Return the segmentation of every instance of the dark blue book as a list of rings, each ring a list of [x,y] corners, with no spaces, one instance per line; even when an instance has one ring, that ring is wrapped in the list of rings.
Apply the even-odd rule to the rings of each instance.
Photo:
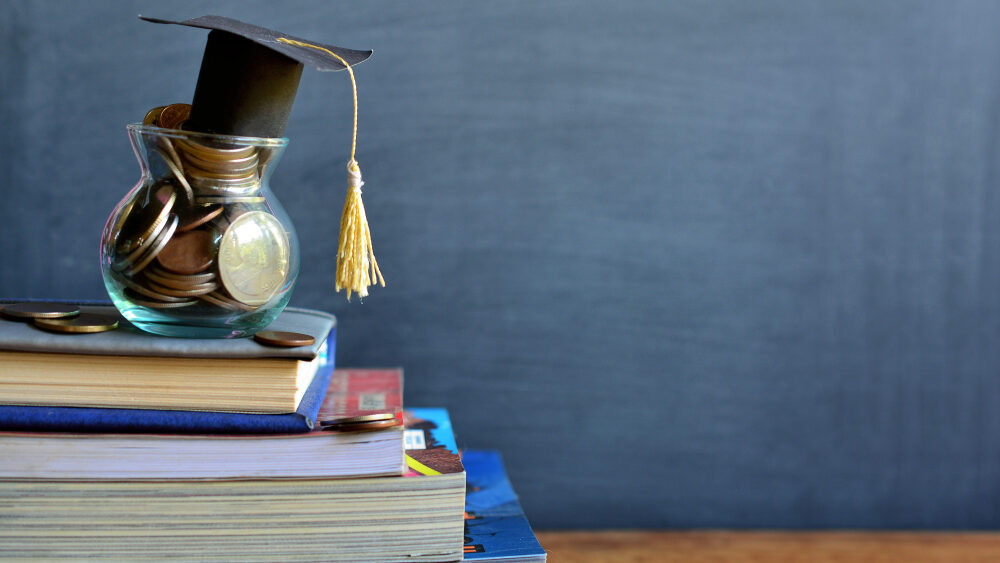
[[[173,339],[147,335],[127,326],[114,332],[78,337],[43,333],[23,323],[0,321],[0,352],[74,354],[82,361],[86,361],[86,354],[156,356],[190,358],[231,358],[235,360],[278,357],[288,361],[315,360],[318,364],[314,375],[293,412],[274,414],[133,408],[0,404],[0,430],[123,433],[208,433],[231,434],[298,433],[310,431],[314,426],[334,369],[336,340],[336,321],[331,315],[315,311],[288,308],[276,322],[277,330],[294,330],[316,335],[316,345],[299,350],[266,349],[249,339],[212,341],[192,339]],[[0,366],[0,380],[4,377]]]
[[[537,540],[525,516],[507,476],[499,453],[495,451],[466,450],[461,455],[467,479],[464,561],[517,563],[542,562],[546,561],[546,553]]]

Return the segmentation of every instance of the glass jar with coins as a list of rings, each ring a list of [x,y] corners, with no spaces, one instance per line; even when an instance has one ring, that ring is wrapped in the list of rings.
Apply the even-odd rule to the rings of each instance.
[[[179,104],[150,110],[143,124],[129,124],[128,132],[141,167],[141,179],[112,212],[103,231],[101,250],[102,273],[108,293],[123,316],[141,329],[160,335],[202,338],[224,338],[250,335],[268,325],[283,309],[290,298],[299,268],[298,242],[291,222],[269,188],[269,178],[288,140],[283,138],[240,137],[183,131],[179,127],[187,109]]]

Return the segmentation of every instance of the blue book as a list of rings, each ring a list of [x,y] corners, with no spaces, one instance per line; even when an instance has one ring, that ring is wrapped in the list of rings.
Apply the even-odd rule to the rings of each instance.
[[[525,516],[507,476],[499,453],[494,451],[465,450],[461,456],[467,479],[464,561],[517,563],[542,562],[546,561],[546,553],[537,540]]]
[[[317,344],[300,350],[266,349],[249,339],[206,341],[191,339],[170,339],[140,333],[131,327],[97,335],[79,337],[42,333],[23,323],[0,321],[0,350],[39,352],[52,351],[80,354],[93,350],[108,354],[157,355],[203,358],[220,357],[248,358],[277,356],[291,361],[317,359],[318,365],[315,374],[292,413],[276,414],[149,409],[5,404],[0,406],[0,430],[123,433],[208,433],[231,434],[299,433],[310,431],[314,426],[334,369],[336,340],[336,324],[333,316],[315,311],[288,308],[276,322],[278,330],[296,330],[317,336]]]

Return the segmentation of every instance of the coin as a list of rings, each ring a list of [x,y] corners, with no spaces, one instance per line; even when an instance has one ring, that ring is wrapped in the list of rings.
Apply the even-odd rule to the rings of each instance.
[[[208,283],[213,281],[217,278],[214,272],[206,272],[201,274],[187,275],[174,274],[163,269],[154,263],[142,273],[144,276],[163,285],[180,289],[185,289],[191,286]]]
[[[218,288],[218,284],[210,282],[205,284],[196,285],[183,289],[172,288],[168,286],[164,286],[156,283],[151,280],[147,282],[149,289],[158,293],[176,298],[195,297],[213,292]]]
[[[156,125],[163,110],[167,106],[159,106],[151,109],[146,113],[142,123],[145,125]]]
[[[155,150],[161,157],[174,176],[184,189],[188,202],[194,201],[194,194],[191,186],[180,167],[178,165],[174,160],[159,149]]]
[[[288,237],[280,223],[273,215],[260,211],[253,211],[240,216],[226,229],[219,247],[218,261],[220,278],[227,292],[239,302],[254,306],[262,305],[279,291],[285,282],[289,269],[290,250]]]
[[[69,319],[34,319],[35,326],[50,331],[64,333],[94,333],[108,331],[117,328],[120,321],[116,318],[105,315],[87,313],[83,313],[76,317]]]
[[[355,423],[325,424],[321,422],[321,426],[323,430],[342,432],[367,432],[403,426],[396,418],[391,419],[368,422]]]
[[[158,117],[157,125],[162,128],[173,129],[177,129],[185,121],[190,117],[191,106],[188,104],[172,104],[163,108]]]
[[[192,217],[184,217],[184,222],[178,226],[177,232],[180,233],[192,230],[210,221],[222,213],[224,208],[221,205],[206,211],[200,210]]]
[[[263,203],[266,199],[261,196],[200,196],[195,199],[196,204],[206,206],[216,204],[254,203]],[[271,215],[260,211],[262,214],[270,216]]]
[[[120,254],[136,252],[139,247],[148,243],[158,235],[171,211],[176,200],[176,193],[171,184],[163,184],[153,192],[146,203],[138,207],[138,201],[129,208],[128,215],[123,222],[118,234],[116,251]],[[137,197],[142,198],[143,194]]]
[[[126,289],[124,293],[126,298],[133,304],[149,308],[158,309],[180,308],[190,306],[197,303],[197,299],[185,299],[181,301],[163,302],[165,301],[153,301],[146,299],[141,295],[134,292],[130,289]]]
[[[256,153],[256,148],[252,145],[221,147],[214,147],[189,139],[178,139],[178,144],[182,151],[196,155],[200,158],[211,160],[228,160],[249,157]]]
[[[261,344],[277,347],[291,347],[308,346],[315,343],[315,338],[310,335],[301,333],[281,331],[263,331],[254,334],[254,340]]]
[[[178,223],[176,216],[172,215],[168,225],[150,247],[148,251],[137,259],[135,263],[123,270],[124,275],[133,275],[139,272],[149,264],[163,249],[170,240],[173,235]]]
[[[118,275],[115,279],[129,291],[140,294],[142,296],[165,302],[180,302],[187,301],[186,298],[171,296],[157,292],[143,285],[137,283],[123,276]]]
[[[27,302],[29,303],[20,303],[0,305],[0,312],[3,316],[13,320],[28,320],[41,318],[46,319],[69,318],[80,314],[80,309],[76,306],[67,304],[59,303]]]
[[[365,415],[361,415],[336,419],[330,419],[319,422],[322,426],[346,424],[352,424],[373,422],[391,420],[397,420],[397,419],[394,413],[382,412],[384,413],[376,413]]]
[[[168,271],[180,274],[190,275],[204,271],[214,263],[215,253],[212,234],[203,230],[193,230],[173,236],[156,257],[158,264]]]
[[[257,307],[252,307],[229,298],[221,294],[217,290],[203,295],[199,295],[198,298],[214,305],[230,310],[249,312],[256,310]]]

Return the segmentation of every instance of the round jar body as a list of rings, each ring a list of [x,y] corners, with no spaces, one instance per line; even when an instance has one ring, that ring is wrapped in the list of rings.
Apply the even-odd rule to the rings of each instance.
[[[299,269],[299,246],[292,223],[270,190],[269,180],[288,139],[224,136],[134,124],[128,126],[129,135],[141,168],[141,179],[110,214],[102,236],[100,257],[104,283],[114,304],[126,319],[145,331],[168,336],[202,338],[226,338],[247,336],[267,326],[287,306]]]

